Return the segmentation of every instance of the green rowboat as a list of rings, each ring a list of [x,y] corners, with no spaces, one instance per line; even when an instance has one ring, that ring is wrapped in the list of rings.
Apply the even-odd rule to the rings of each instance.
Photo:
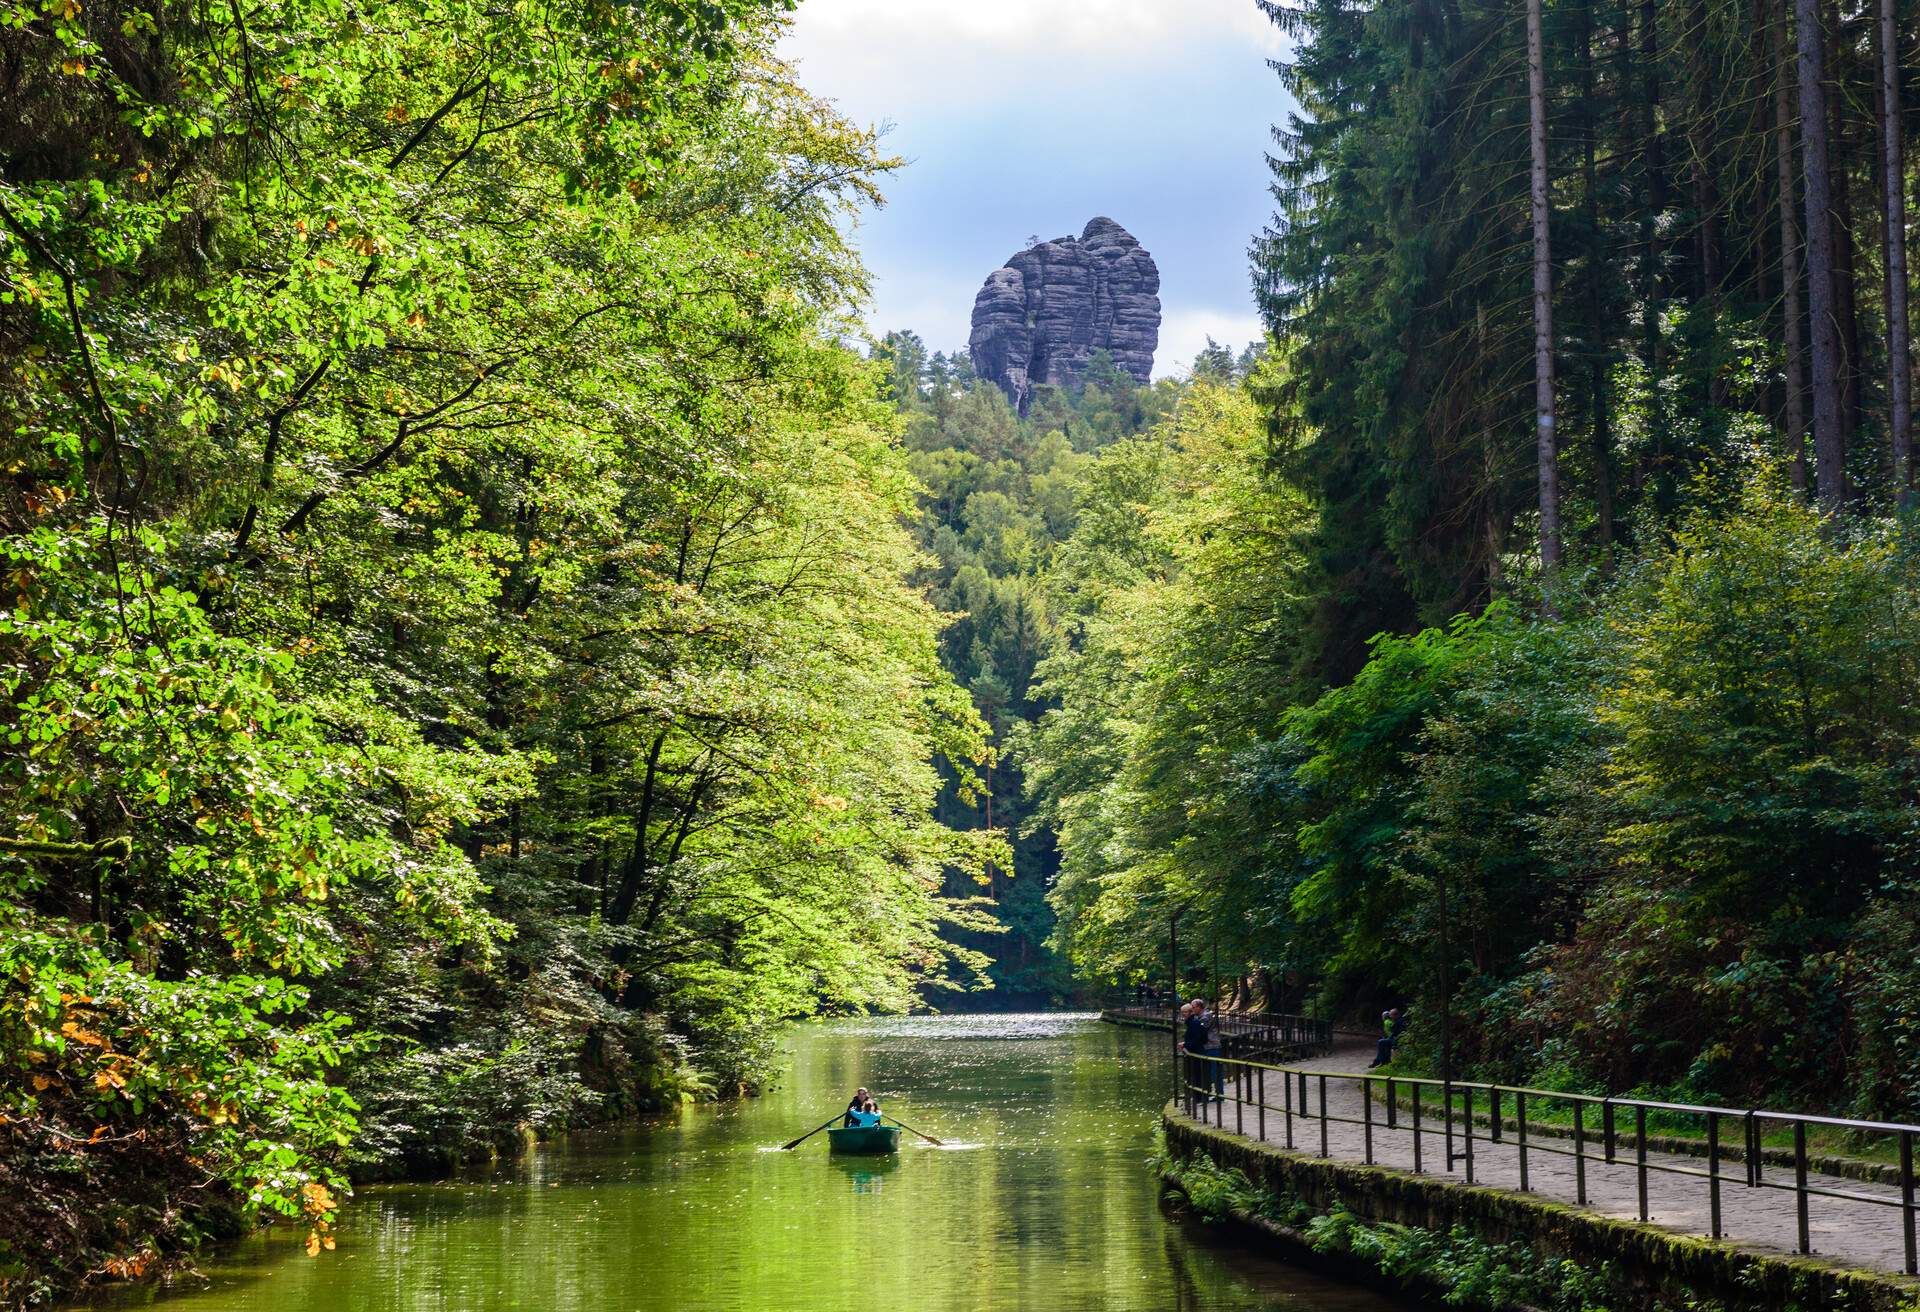
[[[868,1127],[835,1127],[827,1130],[832,1153],[872,1155],[896,1153],[898,1149],[900,1129],[889,1126]]]

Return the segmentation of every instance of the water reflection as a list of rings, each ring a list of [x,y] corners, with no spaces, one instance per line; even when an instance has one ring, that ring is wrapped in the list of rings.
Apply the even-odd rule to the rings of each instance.
[[[285,1230],[246,1243],[207,1268],[208,1287],[162,1298],[172,1312],[467,1312],[707,1309],[729,1312],[901,1309],[919,1312],[1109,1308],[1225,1312],[1277,1308],[1338,1312],[1384,1312],[1383,1301],[1214,1244],[1162,1216],[1145,1158],[1166,1072],[1163,1047],[1152,1036],[1100,1025],[1090,1017],[1039,1015],[870,1020],[810,1027],[793,1036],[789,1077],[766,1097],[723,1108],[697,1108],[658,1126],[581,1135],[499,1171],[446,1183],[368,1189],[340,1227],[338,1253],[310,1261]],[[894,1157],[836,1157],[821,1134],[792,1152],[765,1152],[833,1113],[860,1084],[880,1093],[885,1109],[958,1149],[943,1151],[907,1137]]]
[[[887,1177],[899,1169],[900,1161],[897,1155],[885,1156],[830,1156],[829,1161],[836,1170],[848,1180],[853,1193],[878,1193],[883,1190]]]

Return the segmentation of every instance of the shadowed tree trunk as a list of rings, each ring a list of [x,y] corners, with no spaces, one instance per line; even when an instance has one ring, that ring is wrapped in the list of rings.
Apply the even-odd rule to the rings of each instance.
[[[1861,264],[1854,201],[1860,143],[1851,120],[1842,111],[1845,94],[1834,72],[1833,49],[1829,49],[1827,104],[1830,117],[1830,158],[1834,315],[1839,346],[1842,448],[1849,451],[1862,423],[1864,367],[1857,277]],[[1871,169],[1872,150],[1864,153]]]
[[[1810,483],[1805,446],[1807,369],[1803,331],[1804,317],[1799,232],[1795,214],[1796,196],[1793,143],[1793,91],[1795,67],[1789,55],[1789,0],[1781,0],[1779,13],[1772,26],[1776,73],[1774,104],[1774,124],[1784,337],[1786,356],[1784,424],[1793,488],[1804,494]]]
[[[1533,302],[1535,333],[1536,432],[1540,521],[1539,546],[1542,568],[1549,576],[1557,570],[1561,557],[1560,505],[1554,393],[1550,231],[1544,61],[1541,0],[1528,0],[1527,8],[1533,244]]]
[[[1825,84],[1824,34],[1818,0],[1795,0],[1796,11],[1800,116],[1805,175],[1808,293],[1811,322],[1811,374],[1816,486],[1819,503],[1830,513],[1839,511],[1845,499],[1845,440],[1841,425],[1840,350],[1834,291],[1834,237]]]
[[[1904,189],[1903,131],[1898,71],[1898,35],[1895,0],[1879,0],[1879,35],[1882,169],[1887,289],[1890,427],[1896,495],[1904,499],[1911,480],[1911,389]]]
[[[1650,495],[1656,508],[1663,513],[1672,509],[1672,436],[1664,389],[1665,363],[1662,269],[1664,254],[1661,217],[1667,205],[1661,102],[1659,15],[1655,0],[1643,0],[1639,7],[1639,55],[1641,82],[1639,105],[1643,193],[1639,199],[1642,252],[1642,355],[1648,379],[1648,439],[1633,469],[1633,492]]]
[[[1602,281],[1607,264],[1606,245],[1598,206],[1599,184],[1596,155],[1598,131],[1594,108],[1599,102],[1596,92],[1593,9],[1591,3],[1582,8],[1583,28],[1580,39],[1582,82],[1583,177],[1588,241],[1586,287],[1589,325],[1588,374],[1596,537],[1601,553],[1600,568],[1604,575],[1612,572],[1612,549],[1616,533],[1613,497],[1613,441],[1606,371],[1606,354],[1599,345]]]

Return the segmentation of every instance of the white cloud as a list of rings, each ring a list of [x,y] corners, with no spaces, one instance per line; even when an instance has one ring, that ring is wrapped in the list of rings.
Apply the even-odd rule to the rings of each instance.
[[[1108,82],[1165,63],[1181,51],[1230,42],[1259,57],[1280,51],[1280,33],[1251,0],[918,0],[803,0],[782,49],[799,63],[807,84],[827,87],[854,118],[909,120],[917,113],[1038,86]]]
[[[914,44],[941,47],[982,44],[1052,56],[1066,50],[1078,53],[1135,51],[1224,35],[1248,38],[1278,46],[1274,27],[1250,0],[967,0],[958,4],[939,0],[805,0],[798,19],[801,30],[823,37],[851,35],[866,44],[896,48],[904,35]]]
[[[1210,338],[1238,354],[1247,344],[1264,339],[1265,329],[1259,315],[1206,309],[1168,311],[1163,320],[1159,349],[1156,354],[1156,376],[1164,377],[1185,372]]]
[[[781,45],[807,87],[858,123],[895,125],[884,146],[908,164],[882,183],[892,203],[867,216],[854,237],[875,279],[865,320],[873,330],[913,329],[934,349],[962,350],[979,281],[1034,233],[1044,237],[1077,231],[1093,215],[1109,215],[1132,230],[1159,262],[1166,317],[1156,361],[1160,375],[1184,371],[1210,335],[1237,350],[1262,335],[1247,283],[1246,245],[1270,215],[1265,159],[1269,125],[1283,117],[1289,104],[1265,61],[1283,48],[1282,36],[1252,0],[803,0]]]

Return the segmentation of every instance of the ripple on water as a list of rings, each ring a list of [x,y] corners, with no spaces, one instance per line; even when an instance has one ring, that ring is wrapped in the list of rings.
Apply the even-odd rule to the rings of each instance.
[[[766,1096],[723,1107],[694,1107],[650,1125],[574,1136],[488,1174],[450,1182],[367,1188],[337,1228],[339,1251],[311,1261],[291,1228],[263,1236],[205,1261],[206,1289],[155,1298],[173,1312],[757,1312],[904,1309],[908,1312],[1162,1312],[1387,1312],[1391,1303],[1219,1247],[1160,1212],[1157,1183],[1146,1167],[1154,1111],[1167,1094],[1166,1046],[1152,1035],[1099,1024],[1091,1013],[860,1018],[802,1027],[790,1037],[790,1071]],[[887,1105],[917,1129],[947,1140],[939,1149],[910,1138],[890,1157],[835,1157],[821,1133],[790,1152],[776,1148],[836,1112],[857,1084],[885,1092]]]
[[[909,1038],[917,1041],[1054,1039],[1080,1033],[1099,1023],[1096,1012],[1050,1012],[1046,1013],[1008,1013],[866,1017],[825,1022],[816,1028],[823,1032],[852,1037]]]

